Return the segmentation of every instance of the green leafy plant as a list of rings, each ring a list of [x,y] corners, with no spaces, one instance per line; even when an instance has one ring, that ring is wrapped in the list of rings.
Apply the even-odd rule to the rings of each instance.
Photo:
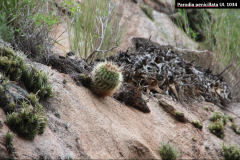
[[[202,124],[199,120],[196,120],[192,121],[192,124],[196,127],[202,129],[203,125]]]
[[[164,142],[162,142],[161,146],[159,148],[159,152],[163,160],[175,160],[179,155],[177,150],[173,148],[174,147],[169,144]]]
[[[92,82],[91,87],[94,91],[97,94],[101,96],[109,96],[111,95],[119,89],[122,83],[123,79],[123,77],[120,69],[115,65],[111,62],[101,62],[97,64],[91,73],[92,77],[91,75]]]
[[[225,159],[228,160],[240,160],[240,150],[238,145],[230,145],[228,146],[224,145],[224,142],[221,147],[222,147],[222,151],[224,152]]]

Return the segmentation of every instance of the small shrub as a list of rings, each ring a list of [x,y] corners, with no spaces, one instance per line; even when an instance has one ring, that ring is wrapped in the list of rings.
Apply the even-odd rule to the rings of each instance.
[[[236,146],[232,145],[226,146],[225,147],[224,142],[221,147],[222,147],[222,151],[224,152],[224,156],[226,160],[240,160],[240,150],[238,145],[234,145]]]
[[[231,115],[228,116],[229,121],[233,123],[234,121],[234,117]]]
[[[203,125],[202,124],[199,120],[196,120],[192,121],[192,124],[196,127],[202,129]]]
[[[163,142],[161,145],[160,149],[159,147],[159,152],[163,160],[175,160],[179,155],[177,150],[173,148],[170,144]]]
[[[11,42],[15,49],[22,50],[24,53],[31,54],[31,57],[37,57],[43,54],[51,53],[51,49],[55,41],[50,36],[51,28],[56,24],[57,24],[59,19],[58,14],[54,14],[54,12],[49,9],[56,9],[55,5],[52,0],[44,1],[39,1],[33,0],[35,1],[27,0],[22,1],[14,0],[1,0],[0,10],[4,15],[6,17],[4,23],[8,25],[2,28],[8,28],[10,29],[3,33],[7,36],[11,34],[13,34]]]
[[[181,111],[176,110],[174,114],[175,118],[180,121],[184,121],[185,119],[184,113],[180,112]]]

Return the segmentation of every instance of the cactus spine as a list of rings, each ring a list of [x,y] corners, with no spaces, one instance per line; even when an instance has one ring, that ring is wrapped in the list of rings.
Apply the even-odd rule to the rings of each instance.
[[[101,62],[96,65],[91,73],[91,77],[92,81],[91,87],[94,91],[97,94],[101,96],[109,96],[111,95],[119,89],[122,83],[123,79],[123,77],[120,69],[112,62]]]

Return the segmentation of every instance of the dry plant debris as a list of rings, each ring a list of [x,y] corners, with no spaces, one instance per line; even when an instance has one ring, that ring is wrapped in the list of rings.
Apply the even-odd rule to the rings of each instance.
[[[212,74],[211,67],[207,68],[204,68],[194,65],[194,61],[188,62],[182,58],[181,54],[169,48],[172,47],[157,45],[152,42],[148,41],[147,43],[141,42],[136,42],[136,51],[127,51],[125,52],[121,51],[117,54],[108,58],[108,61],[113,61],[120,66],[121,66],[125,80],[125,82],[129,83],[136,87],[141,91],[152,94],[158,93],[165,94],[171,96],[173,100],[181,103],[188,102],[195,102],[206,101],[211,102],[219,106],[226,106],[232,99],[230,90],[227,84],[223,79],[222,74]]]

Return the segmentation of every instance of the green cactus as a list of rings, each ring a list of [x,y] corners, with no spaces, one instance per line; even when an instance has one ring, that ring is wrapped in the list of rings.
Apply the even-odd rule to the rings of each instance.
[[[123,77],[120,69],[112,62],[101,62],[97,64],[91,73],[91,77],[92,81],[91,87],[95,93],[101,96],[109,96],[111,95],[119,89],[122,83],[123,79]]]

